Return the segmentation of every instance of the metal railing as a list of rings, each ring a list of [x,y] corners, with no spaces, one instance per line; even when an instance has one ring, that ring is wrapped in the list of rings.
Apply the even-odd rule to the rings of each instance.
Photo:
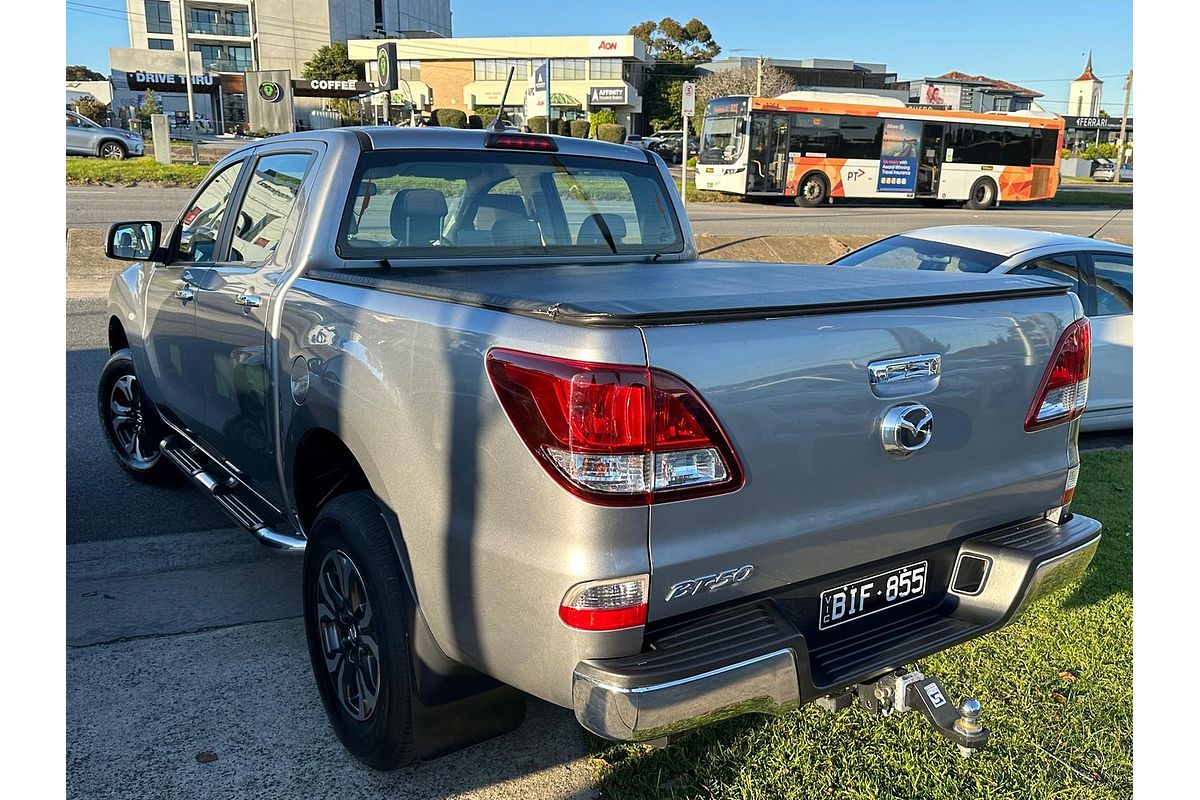
[[[188,33],[194,34],[242,37],[250,37],[249,23],[215,22],[200,22],[189,20],[188,25]]]

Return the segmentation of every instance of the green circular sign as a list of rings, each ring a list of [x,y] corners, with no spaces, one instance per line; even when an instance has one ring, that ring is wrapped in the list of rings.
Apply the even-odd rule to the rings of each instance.
[[[264,81],[259,85],[258,92],[260,97],[265,101],[274,103],[279,102],[282,96],[282,88],[277,82],[271,81]]]
[[[389,69],[389,62],[387,50],[380,50],[378,53],[378,62],[379,84],[386,87],[390,85],[390,78],[388,73]]]

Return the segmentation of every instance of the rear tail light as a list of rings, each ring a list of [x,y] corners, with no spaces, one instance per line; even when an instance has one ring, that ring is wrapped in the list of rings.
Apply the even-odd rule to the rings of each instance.
[[[1080,469],[1079,465],[1071,467],[1068,471],[1062,501],[1062,506],[1068,506],[1072,501],[1078,481]]]
[[[1026,431],[1034,431],[1074,419],[1081,415],[1086,407],[1090,366],[1090,324],[1087,318],[1077,321],[1067,328],[1060,339],[1050,361],[1050,365],[1040,384],[1024,426]]]
[[[523,441],[551,476],[572,493],[591,502],[607,505],[639,505],[734,491],[742,485],[742,471],[724,432],[694,389],[673,375],[648,367],[587,363],[495,348],[487,354],[487,368],[498,398]]]
[[[577,585],[567,592],[559,608],[560,619],[570,627],[586,630],[613,630],[638,626],[645,624],[647,612],[648,575],[644,575],[590,582]]]
[[[543,151],[558,151],[558,145],[553,139],[547,136],[500,132],[490,132],[485,135],[484,146],[490,148]]]

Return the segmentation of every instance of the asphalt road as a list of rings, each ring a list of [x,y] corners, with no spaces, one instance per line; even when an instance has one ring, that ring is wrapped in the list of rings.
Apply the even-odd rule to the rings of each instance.
[[[1028,206],[1009,204],[986,212],[956,208],[932,209],[907,204],[890,206],[846,201],[815,209],[803,209],[795,206],[742,203],[694,203],[687,209],[694,231],[699,234],[760,236],[769,235],[889,235],[921,227],[940,225],[979,224],[1032,228],[1088,236],[1112,217],[1116,211],[1093,207]],[[146,219],[172,223],[192,194],[190,189],[98,187],[68,186],[66,204],[67,227],[106,227],[114,221]],[[1132,242],[1133,210],[1126,210],[1104,228],[1104,237]]]

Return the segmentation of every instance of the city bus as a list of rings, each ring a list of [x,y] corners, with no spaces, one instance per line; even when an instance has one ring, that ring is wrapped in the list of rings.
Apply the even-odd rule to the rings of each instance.
[[[786,197],[810,208],[840,198],[913,199],[931,205],[959,202],[978,209],[994,207],[1001,202],[1051,199],[1058,189],[1060,155],[1064,126],[1061,116],[1031,111],[980,113],[909,107],[895,98],[805,91],[788,93],[775,98],[736,96],[713,99],[706,106],[695,178],[697,189],[757,197]]]

